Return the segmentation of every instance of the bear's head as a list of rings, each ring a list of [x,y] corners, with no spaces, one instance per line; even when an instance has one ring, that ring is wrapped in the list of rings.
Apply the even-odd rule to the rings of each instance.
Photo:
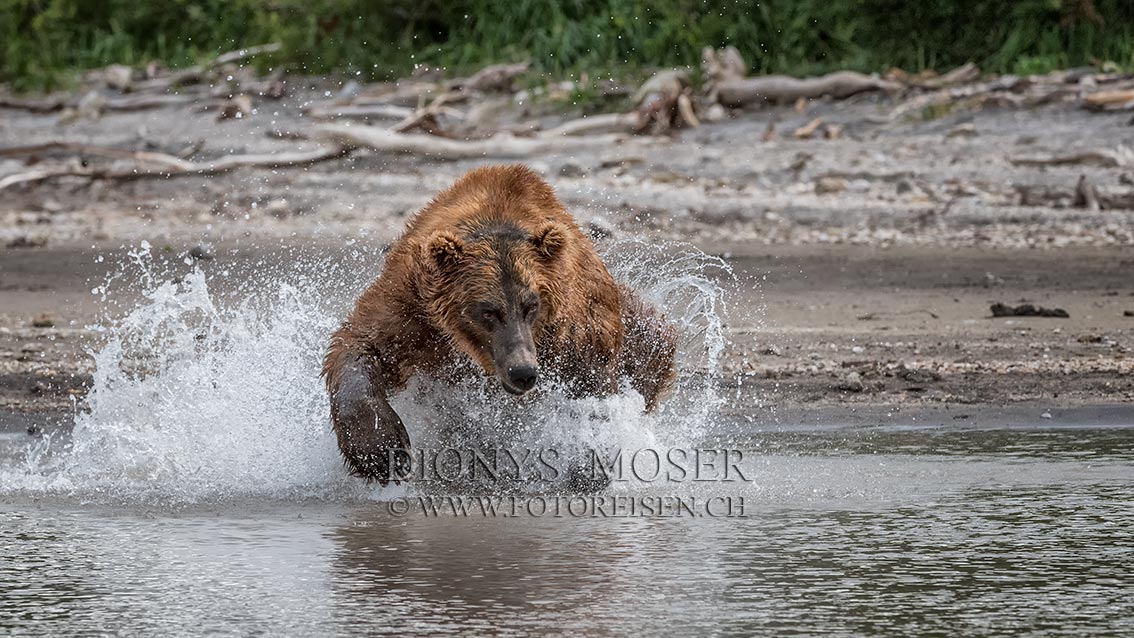
[[[565,255],[572,240],[571,230],[560,222],[548,221],[529,232],[512,223],[499,223],[455,232],[439,230],[426,239],[419,258],[424,262],[424,284],[421,289],[426,313],[433,324],[461,350],[479,364],[488,375],[495,375],[507,392],[522,395],[535,386],[538,374],[537,342],[542,331],[555,317],[557,302],[563,295]]]

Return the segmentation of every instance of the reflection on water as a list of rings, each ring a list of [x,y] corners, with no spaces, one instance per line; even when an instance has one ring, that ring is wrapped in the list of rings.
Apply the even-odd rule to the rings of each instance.
[[[529,635],[553,631],[581,635],[766,634],[883,635],[1029,634],[1034,635],[1132,634],[1131,574],[1134,570],[1134,428],[1078,429],[1037,431],[815,430],[751,434],[745,447],[758,458],[755,483],[712,487],[745,497],[747,518],[514,518],[391,516],[383,503],[280,502],[169,510],[142,507],[112,508],[46,500],[10,502],[0,510],[0,631],[12,633],[160,635],[220,631],[239,634]]]

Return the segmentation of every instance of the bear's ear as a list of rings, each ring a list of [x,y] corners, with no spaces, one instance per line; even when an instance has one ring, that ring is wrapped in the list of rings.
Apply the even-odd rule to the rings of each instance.
[[[435,234],[430,238],[425,247],[424,256],[434,265],[441,270],[446,270],[459,266],[464,257],[464,245],[461,239],[451,233],[442,231]]]
[[[560,223],[554,222],[548,222],[542,226],[531,236],[530,240],[535,247],[541,258],[545,260],[554,260],[568,244],[570,235],[568,229]]]

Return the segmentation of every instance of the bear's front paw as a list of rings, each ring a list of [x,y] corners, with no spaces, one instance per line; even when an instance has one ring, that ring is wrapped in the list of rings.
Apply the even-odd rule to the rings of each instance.
[[[410,475],[409,457],[408,450],[401,448],[390,448],[372,447],[363,452],[344,450],[344,460],[352,475],[372,482],[376,481],[385,486],[391,481],[398,485],[403,480],[407,480]]]
[[[337,406],[333,413],[340,448],[346,464],[354,476],[386,485],[392,480],[397,483],[409,478],[410,472],[409,437],[403,423],[385,400],[375,398],[369,401],[358,401],[346,406]]]

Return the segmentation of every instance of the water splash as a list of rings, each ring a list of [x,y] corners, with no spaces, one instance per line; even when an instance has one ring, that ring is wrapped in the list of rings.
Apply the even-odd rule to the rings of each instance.
[[[208,275],[196,266],[181,267],[180,275],[162,269],[147,245],[132,253],[120,272],[94,290],[112,308],[135,285],[143,296],[118,319],[105,319],[99,329],[106,341],[93,355],[96,367],[86,408],[76,414],[70,444],[49,454],[49,440],[29,450],[22,468],[0,468],[0,481],[13,492],[58,494],[96,502],[202,503],[239,499],[362,499],[375,497],[375,490],[345,475],[329,424],[327,399],[318,373],[328,336],[373,274],[325,259],[298,261],[283,269],[265,264],[258,277],[224,271]],[[477,378],[440,391],[428,381],[418,381],[392,400],[417,446],[451,446],[469,436],[479,445],[638,447],[689,445],[702,437],[720,403],[707,373],[714,370],[726,344],[721,317],[724,291],[717,281],[730,275],[727,264],[689,247],[627,240],[606,245],[603,252],[616,277],[631,284],[675,322],[683,336],[678,386],[673,400],[655,415],[642,415],[643,399],[632,392],[608,398],[570,399],[552,386],[519,401],[504,397],[497,385]],[[381,263],[374,252],[356,251],[351,263]]]

